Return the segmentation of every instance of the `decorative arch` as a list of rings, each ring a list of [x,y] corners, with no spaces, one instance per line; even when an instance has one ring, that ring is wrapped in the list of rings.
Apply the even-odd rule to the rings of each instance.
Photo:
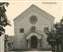
[[[36,33],[33,33],[29,34],[26,38],[27,40],[31,38],[33,36],[35,36],[39,39],[41,39],[41,35]]]
[[[31,33],[26,37],[27,43],[28,48],[39,48],[41,43],[41,40],[42,38],[40,34],[33,32]]]

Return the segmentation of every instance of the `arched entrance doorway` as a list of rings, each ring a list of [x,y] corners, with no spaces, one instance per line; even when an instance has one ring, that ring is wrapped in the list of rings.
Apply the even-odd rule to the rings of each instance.
[[[38,42],[38,40],[36,36],[32,36],[31,39],[31,48],[37,48]]]
[[[26,37],[27,43],[28,48],[40,48],[40,43],[41,45],[40,41],[41,43],[41,35],[40,34],[38,35],[37,33],[33,32],[31,33]]]

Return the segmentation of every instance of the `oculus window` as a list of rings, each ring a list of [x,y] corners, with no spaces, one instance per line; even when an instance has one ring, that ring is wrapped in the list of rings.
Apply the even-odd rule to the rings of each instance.
[[[36,24],[38,20],[36,16],[31,16],[30,19],[30,23],[32,24]]]

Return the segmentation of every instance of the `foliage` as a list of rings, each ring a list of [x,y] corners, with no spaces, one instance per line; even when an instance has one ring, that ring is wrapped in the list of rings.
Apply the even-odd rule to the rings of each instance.
[[[5,6],[8,6],[10,4],[7,2],[0,2],[0,37],[4,31],[5,34],[5,30],[6,29],[2,28],[8,25],[11,25],[9,23],[5,12],[6,12]]]

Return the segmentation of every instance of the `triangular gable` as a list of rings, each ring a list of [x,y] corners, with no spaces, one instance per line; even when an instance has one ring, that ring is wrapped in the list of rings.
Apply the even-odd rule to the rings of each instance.
[[[36,10],[37,11],[44,16],[46,16],[46,19],[52,20],[53,19],[54,21],[54,17],[48,13],[41,9],[35,5],[32,4],[32,5],[23,12],[18,16],[14,19],[14,21],[18,19],[18,18],[22,18],[19,16],[22,16],[28,12],[30,10]]]

